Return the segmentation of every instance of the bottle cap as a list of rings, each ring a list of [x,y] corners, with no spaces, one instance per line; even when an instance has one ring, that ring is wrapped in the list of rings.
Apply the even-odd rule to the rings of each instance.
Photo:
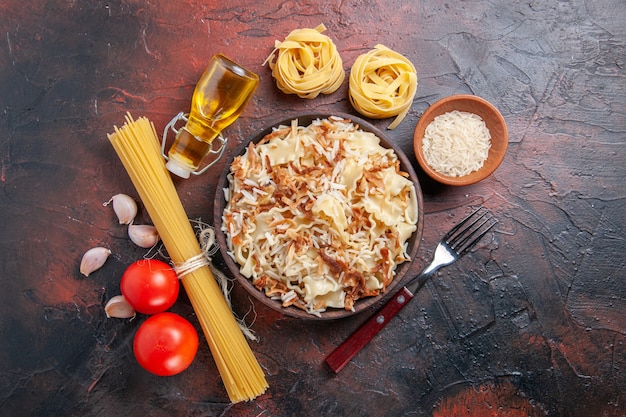
[[[190,177],[191,170],[188,168],[182,165],[173,159],[170,159],[166,164],[166,168],[172,173],[182,178],[187,179]]]

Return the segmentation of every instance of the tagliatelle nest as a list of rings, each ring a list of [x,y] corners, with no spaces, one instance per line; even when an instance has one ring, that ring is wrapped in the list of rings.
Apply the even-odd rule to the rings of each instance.
[[[345,79],[345,73],[342,60],[335,45],[329,37],[322,34],[327,28],[321,24],[313,29],[307,28],[294,30],[282,41],[275,41],[275,48],[263,64],[268,63],[279,89],[287,94],[295,94],[302,98],[312,99],[321,94],[329,94],[337,90]]]
[[[415,67],[406,57],[380,44],[372,50],[357,57],[351,69],[349,81],[349,97],[352,105],[358,112],[367,117],[379,119],[396,116],[395,120],[389,125],[388,129],[394,129],[404,119],[410,108],[417,89],[418,79]]]
[[[225,190],[227,204],[224,211],[222,228],[226,235],[229,253],[240,266],[240,272],[269,297],[280,299],[284,306],[292,305],[317,315],[329,308],[353,309],[356,300],[381,294],[394,278],[396,266],[409,258],[406,251],[407,241],[417,228],[417,199],[415,187],[406,173],[400,170],[400,162],[393,149],[384,148],[375,134],[361,130],[350,121],[332,117],[313,121],[308,127],[299,126],[295,119],[291,126],[278,127],[257,144],[251,143],[244,154],[234,159],[228,178],[230,187]]]

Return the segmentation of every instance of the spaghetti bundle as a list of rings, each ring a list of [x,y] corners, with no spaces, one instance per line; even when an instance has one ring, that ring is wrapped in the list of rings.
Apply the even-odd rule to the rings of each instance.
[[[389,125],[388,129],[394,129],[404,118],[408,112],[417,89],[418,79],[415,67],[406,57],[380,44],[368,53],[358,56],[351,70],[349,81],[349,96],[353,107],[363,115],[372,118],[380,119],[397,116],[395,120]]]
[[[159,142],[154,126],[144,117],[134,120],[128,113],[125,125],[108,135],[110,141],[132,180],[172,260],[176,265],[180,265],[202,253],[201,249],[160,153]],[[231,401],[236,402],[253,399],[264,392],[268,386],[263,372],[238,325],[207,264],[186,274],[181,280],[198,318]]]
[[[307,28],[294,30],[287,36],[283,42],[275,41],[275,48],[263,64],[268,63],[279,89],[287,94],[296,94],[302,98],[313,99],[320,94],[329,94],[337,90],[345,79],[345,73],[342,60],[335,45],[329,37],[322,34],[327,28],[322,23],[313,29]]]

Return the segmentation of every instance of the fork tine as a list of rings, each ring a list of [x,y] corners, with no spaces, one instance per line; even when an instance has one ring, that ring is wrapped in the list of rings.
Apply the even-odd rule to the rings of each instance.
[[[462,246],[471,238],[474,233],[478,232],[483,225],[489,221],[489,217],[481,222],[478,226],[477,224],[486,214],[482,214],[457,234],[450,239],[446,240],[446,242],[449,246],[453,248],[457,248]]]
[[[476,245],[476,244],[480,240],[496,225],[497,221],[498,220],[495,220],[479,234],[475,237],[475,239],[470,242],[463,247],[460,251],[456,250],[459,255],[464,254]],[[487,219],[486,221],[481,224],[481,227],[489,221],[491,219]],[[466,240],[473,235],[469,235],[465,240]]]
[[[444,235],[444,239],[447,243],[448,242],[450,238],[456,234],[458,230],[465,226],[466,222],[467,223],[482,210],[483,210],[483,214],[477,218],[474,222],[479,220],[487,213],[481,207],[473,212],[465,218],[450,230]]]
[[[458,255],[464,254],[469,250],[494,227],[497,221],[486,209],[479,208],[468,216],[450,231],[447,235],[445,241]],[[483,229],[484,226],[491,222],[487,227]],[[466,224],[471,220],[473,221],[469,224]]]

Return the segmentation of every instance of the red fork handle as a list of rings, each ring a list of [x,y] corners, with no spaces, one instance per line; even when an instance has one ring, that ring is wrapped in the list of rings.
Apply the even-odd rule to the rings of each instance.
[[[383,306],[380,310],[371,317],[347,339],[330,354],[326,357],[325,361],[332,370],[336,373],[342,370],[359,351],[379,332],[384,328],[387,324],[414,296],[406,287],[403,287],[388,301]]]

